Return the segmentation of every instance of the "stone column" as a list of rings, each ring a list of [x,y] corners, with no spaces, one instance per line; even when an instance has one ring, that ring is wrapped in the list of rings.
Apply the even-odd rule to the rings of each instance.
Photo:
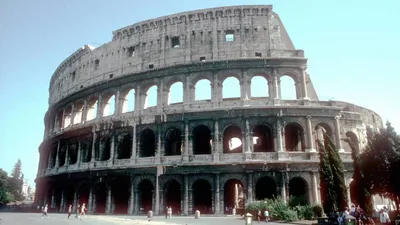
[[[55,208],[55,191],[53,187],[52,191],[51,202],[50,207],[51,209]]]
[[[134,177],[132,176],[130,180],[130,185],[131,183],[130,190],[130,194],[129,198],[130,197],[129,201],[128,212],[129,215],[133,215],[134,211],[134,205],[135,201],[134,196],[135,195],[134,190]]]
[[[251,134],[252,132],[250,131],[250,127],[248,118],[245,118],[245,132],[246,148],[245,152],[248,153],[254,152],[253,151],[253,144]]]
[[[190,103],[192,100],[192,94],[193,96],[192,91],[194,90],[189,87],[191,87],[189,75],[188,74],[185,78],[185,82],[183,84],[183,94],[184,92],[183,99],[183,103],[186,104]]]
[[[57,145],[56,160],[55,167],[58,168],[59,166],[59,158],[60,144],[60,140],[59,142],[58,140]]]
[[[54,152],[53,151],[53,147],[51,147],[48,153],[48,161],[47,168],[50,169],[52,167],[53,161],[54,160],[56,159],[53,159]]]
[[[276,136],[277,140],[276,139],[277,144],[277,148],[276,148],[278,152],[284,152],[283,141],[283,129],[284,129],[282,125],[282,123],[279,118],[277,122]]]
[[[184,176],[184,200],[183,204],[184,202],[184,208],[183,206],[184,210],[183,211],[184,215],[188,215],[189,213],[189,191],[188,176],[186,173]]]
[[[347,205],[350,206],[351,204],[351,195],[350,184],[351,182],[347,179],[345,177],[345,183],[347,195]]]
[[[96,126],[93,126],[92,131],[93,132],[92,147],[91,151],[92,151],[91,155],[91,159],[90,162],[94,162],[96,157],[95,156],[96,138],[97,140]]]
[[[302,66],[301,69],[301,79],[302,77],[301,83],[303,92],[302,93],[303,97],[302,95],[303,100],[309,100],[310,98],[308,96],[307,84],[306,77],[307,76],[306,73],[306,68],[307,68],[306,66]]]
[[[64,166],[67,167],[69,166],[69,146],[67,143],[66,150],[65,159]]]
[[[53,129],[54,131],[58,131],[60,129],[58,120],[58,116],[59,112],[57,111],[55,115],[54,121],[54,125]]]
[[[220,209],[220,174],[216,173],[218,174],[215,174],[215,200],[214,209],[214,213],[218,215],[219,214],[221,214]]]
[[[108,161],[108,166],[111,167],[112,167],[114,160],[115,144],[116,134],[113,132],[111,135],[111,140],[110,153],[110,157]]]
[[[117,90],[115,96],[115,105],[114,109],[115,107],[114,116],[115,114],[117,116],[121,114],[120,98],[120,92],[121,91]]]
[[[155,215],[159,215],[160,209],[160,201],[159,184],[159,177],[157,173],[156,177],[156,181],[155,194],[155,212],[154,210]]]
[[[165,101],[164,97],[165,93],[164,88],[164,82],[162,78],[160,81],[160,83],[157,88],[157,112],[162,112],[162,110],[165,105]],[[167,102],[168,100],[168,96],[166,96]]]
[[[87,104],[87,100],[85,99],[83,104],[82,109],[81,121],[82,123],[86,121],[87,115],[87,108],[88,108]]]
[[[288,176],[287,172],[282,172],[281,189],[281,197],[285,203],[287,203],[287,199],[289,195],[288,190]]]
[[[213,85],[212,88],[212,93],[211,100],[213,103],[213,107],[216,107],[219,101],[220,103],[222,99],[221,90],[222,90],[221,87],[222,87],[218,77],[218,72],[214,72],[213,76],[214,80],[211,84]]]
[[[135,198],[134,205],[134,214],[139,214],[139,206],[140,208],[139,203],[139,191],[136,189],[134,189],[134,200]]]
[[[311,116],[306,116],[307,131],[308,135],[307,134],[308,143],[308,147],[307,151],[310,152],[316,152],[315,146],[314,145],[313,136],[313,132],[311,120]]]
[[[59,210],[59,212],[64,212],[64,207],[65,201],[64,190],[62,190],[61,193],[61,200]]]
[[[345,152],[342,146],[340,134],[340,116],[335,116],[335,122],[336,138],[336,144],[339,152]]]
[[[64,129],[65,123],[65,108],[63,108],[62,117],[61,125],[61,129]]]
[[[242,78],[240,82],[241,96],[241,100],[244,101],[245,101],[244,104],[245,106],[249,104],[250,95],[250,91],[248,79],[248,74],[247,70],[243,70],[242,73]]]
[[[107,190],[106,208],[106,214],[111,214],[112,208],[112,192],[111,187],[108,187]]]
[[[190,156],[189,151],[189,126],[188,121],[185,121],[184,130],[185,128],[184,133],[184,147],[183,158],[183,162],[188,162],[189,160],[189,154]]]
[[[138,84],[137,86],[134,93],[134,100],[135,98],[134,102],[135,106],[134,107],[134,115],[138,115],[138,112],[143,108],[142,103],[140,97],[141,99],[141,92],[140,87]]]
[[[189,199],[188,202],[188,212],[192,214],[195,212],[193,211],[197,209],[194,209],[193,204],[193,191],[190,187],[189,189],[188,194]]]
[[[319,204],[320,202],[320,200],[318,194],[318,184],[316,174],[316,172],[312,172],[312,185],[314,200],[314,202]]]
[[[81,141],[78,141],[77,157],[77,162],[78,166],[78,168],[81,162]]]
[[[133,123],[132,126],[132,142],[131,159],[131,163],[133,163],[135,161],[136,157],[136,153],[137,149],[135,148],[137,147],[136,144],[136,123]]]
[[[214,133],[213,142],[213,146],[212,144],[213,152],[213,160],[214,162],[218,162],[219,160],[219,156],[223,150],[218,147],[220,147],[219,142],[219,123],[218,119],[214,119],[214,130],[213,135]]]
[[[74,192],[73,203],[73,207],[72,205],[73,212],[76,212],[77,207],[77,203],[78,199],[77,193],[74,187]]]
[[[93,189],[91,186],[89,189],[88,205],[88,211],[89,213],[93,213]]]
[[[73,103],[71,106],[71,113],[70,126],[73,126],[74,122],[75,112],[75,108]]]
[[[103,110],[102,95],[100,94],[99,93],[97,105],[97,110],[95,119],[100,119],[103,115]]]
[[[160,163],[161,158],[162,144],[161,138],[162,134],[161,133],[161,129],[160,125],[158,126],[157,127],[157,137],[156,135],[157,141],[157,147],[156,151],[155,158],[156,163]]]
[[[247,198],[247,202],[252,202],[253,200],[253,175],[250,171],[247,176],[248,180]]]
[[[274,86],[273,91],[273,95],[274,99],[278,100],[279,98],[280,100],[280,96],[279,81],[279,75],[277,69],[278,68],[274,68],[272,69],[273,81],[273,85],[274,83],[273,88]]]

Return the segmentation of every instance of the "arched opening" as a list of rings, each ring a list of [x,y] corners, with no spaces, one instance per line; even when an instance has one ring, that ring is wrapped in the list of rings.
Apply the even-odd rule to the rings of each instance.
[[[280,85],[281,99],[293,100],[297,99],[297,94],[295,80],[291,77],[287,75],[284,75],[280,77]]]
[[[177,213],[181,211],[181,187],[179,183],[175,180],[171,180],[165,184],[164,191],[165,189],[164,196],[165,202],[164,206],[167,207],[171,207],[172,209],[173,214]]]
[[[92,99],[88,101],[88,109],[86,115],[87,113],[86,117],[86,121],[89,121],[95,119],[97,116],[97,111],[98,103],[97,99],[93,98]]]
[[[82,118],[83,108],[84,105],[83,102],[77,102],[77,104],[75,104],[74,112],[73,123],[74,124],[78,124],[82,122]]]
[[[76,163],[77,161],[78,148],[78,144],[75,142],[73,142],[69,144],[68,152],[69,164],[72,165]]]
[[[103,115],[104,117],[113,115],[115,112],[115,95],[113,95],[109,97],[107,101],[106,99],[106,104],[104,106],[103,111]]]
[[[49,154],[50,159],[51,157],[50,164],[50,168],[54,168],[55,167],[56,159],[57,149],[57,145],[53,145],[53,146]]]
[[[182,82],[174,82],[170,87],[168,97],[168,105],[173,104],[182,103],[183,101],[183,86]]]
[[[64,118],[63,117],[63,110],[59,110],[61,111],[58,111],[56,119],[55,127],[54,128],[55,130],[59,130],[63,128],[62,126],[62,122]]]
[[[199,100],[210,100],[211,98],[211,82],[207,79],[202,79],[198,81],[197,81],[195,85],[195,95],[194,97],[196,101]]]
[[[114,182],[115,182],[113,186],[112,191],[114,199],[115,210],[114,211],[115,214],[124,214],[128,213],[128,202],[130,194],[130,179],[127,177],[119,177],[114,180]]]
[[[139,198],[140,208],[141,212],[145,212],[146,213],[150,210],[152,210],[153,203],[152,205],[153,199],[153,192],[154,188],[150,180],[144,180],[140,182],[138,186],[139,194]]]
[[[229,77],[225,79],[222,84],[222,98],[228,100],[235,100],[240,99],[241,93],[240,84],[239,80],[235,77]]]
[[[54,211],[57,212],[61,212],[61,210],[62,210],[60,206],[61,206],[62,196],[62,191],[61,187],[57,186],[55,186],[54,193]]]
[[[131,112],[135,110],[135,91],[134,89],[130,89],[124,96],[123,94],[122,103],[122,111],[120,112],[124,113]]]
[[[225,182],[224,189],[224,208],[225,214],[230,214],[232,213],[232,209],[236,209],[236,213],[240,214],[243,212],[244,208],[244,189],[243,185],[240,180],[234,179],[229,179],[229,180]]]
[[[251,84],[250,88],[251,92],[251,96],[252,98],[268,97],[269,95],[268,82],[266,78],[262,76],[253,76],[251,80]]]
[[[193,190],[193,212],[197,210],[198,210],[203,214],[211,214],[212,212],[212,192],[210,183],[207,180],[201,179],[194,181],[192,188]]]
[[[272,130],[269,126],[263,125],[257,125],[253,130],[253,144],[254,152],[273,152],[275,151],[274,146],[274,139]]]
[[[211,154],[211,132],[209,128],[207,126],[203,125],[198,125],[193,131],[193,154],[197,155],[198,154]]]
[[[73,185],[70,184],[69,183],[65,189],[65,206],[66,210],[68,209],[69,205],[73,205],[75,191],[73,190],[75,190]],[[50,198],[49,200],[51,199],[51,195],[50,194]],[[50,204],[49,205],[50,207]]]
[[[106,211],[106,207],[107,189],[105,183],[101,182],[97,184],[95,190],[95,213],[100,214],[104,214]]]
[[[346,132],[346,137],[348,140],[347,144],[346,149],[347,152],[351,152],[352,151],[350,145],[349,141],[355,146],[357,153],[361,153],[360,150],[359,145],[359,141],[357,136],[354,132],[350,131]]]
[[[59,167],[61,167],[65,165],[66,154],[67,144],[63,144],[65,143],[61,144],[61,146],[59,152]]]
[[[88,207],[89,195],[90,191],[89,186],[86,184],[84,184],[79,187],[79,199],[77,204],[80,204],[82,206],[84,203],[87,209]]]
[[[90,140],[86,140],[82,142],[81,143],[81,161],[84,163],[90,162],[92,155],[92,141]]]
[[[319,148],[318,141],[321,141],[322,144],[325,145],[325,141],[324,134],[325,134],[332,139],[332,130],[330,126],[328,124],[324,123],[320,123],[316,125],[314,129],[314,133],[315,145],[318,151],[320,150]]]
[[[69,106],[65,111],[64,123],[64,127],[62,128],[66,128],[70,126],[71,125],[72,115],[72,106]]]
[[[296,202],[302,203],[301,205],[309,204],[308,203],[308,185],[306,181],[303,178],[299,177],[293,177],[289,182],[289,194],[290,198],[295,197],[297,201]]]
[[[140,137],[140,152],[139,157],[150,157],[155,156],[156,144],[156,140],[154,132],[150,129],[146,129],[142,131]]]
[[[118,136],[118,142],[116,154],[116,158],[119,159],[129,159],[131,155],[132,145],[132,139],[133,141],[132,134],[130,133],[125,133]]]
[[[157,95],[158,89],[156,85],[153,85],[148,89],[146,93],[146,97],[145,102],[144,109],[146,109],[150,107],[154,107],[157,106]]]
[[[295,123],[290,123],[285,126],[284,130],[285,134],[285,147],[286,151],[304,151],[304,142],[303,140],[304,136],[303,129],[299,124]]]
[[[232,125],[226,128],[223,133],[223,149],[224,153],[240,153],[243,151],[242,140],[242,132],[240,128],[236,126]]]
[[[107,136],[105,137],[100,138],[100,140],[96,142],[96,149],[95,147],[96,155],[96,159],[99,161],[106,161],[110,159],[111,143],[111,138]]]
[[[275,181],[270,177],[263,177],[259,179],[256,184],[256,199],[258,200],[271,199],[275,197],[277,193],[277,189]]]
[[[181,151],[182,143],[181,135],[182,135],[180,130],[176,128],[171,128],[166,132],[165,141],[165,154],[166,156],[177,155],[181,155]]]

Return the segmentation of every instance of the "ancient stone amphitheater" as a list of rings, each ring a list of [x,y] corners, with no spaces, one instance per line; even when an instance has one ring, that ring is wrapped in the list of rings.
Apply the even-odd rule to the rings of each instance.
[[[307,72],[307,60],[303,50],[295,49],[279,17],[269,5],[250,5],[207,9],[181,13],[140,22],[114,31],[112,41],[95,48],[87,45],[79,49],[61,63],[52,76],[49,89],[49,108],[45,116],[45,137],[39,148],[40,160],[36,182],[37,186],[36,201],[39,205],[48,204],[53,211],[65,211],[69,205],[86,204],[90,213],[103,213],[140,214],[152,209],[155,214],[163,213],[166,206],[172,206],[173,213],[192,214],[196,210],[211,214],[231,213],[234,208],[239,213],[247,202],[277,196],[286,200],[291,196],[305,196],[309,202],[320,202],[317,141],[325,131],[331,136],[338,148],[346,169],[347,186],[353,173],[349,147],[345,140],[350,137],[360,149],[365,143],[365,130],[367,126],[382,127],[382,120],[375,112],[349,103],[336,101],[320,101]],[[285,77],[292,79],[295,99],[283,99],[281,80]],[[228,82],[237,83],[236,97],[227,97]],[[261,92],[266,93],[260,97],[250,87],[255,83],[262,85]],[[180,93],[171,94],[171,88],[177,86]],[[172,101],[173,97],[181,95],[182,99]]]

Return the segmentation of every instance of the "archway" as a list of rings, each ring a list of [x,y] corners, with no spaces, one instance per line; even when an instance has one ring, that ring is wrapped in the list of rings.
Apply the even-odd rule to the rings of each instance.
[[[195,89],[195,101],[202,100],[210,100],[212,95],[211,84],[210,80],[206,79],[201,79],[196,82],[194,87]]]
[[[193,154],[211,154],[211,132],[210,130],[207,126],[203,125],[198,125],[193,131]]]
[[[357,136],[354,132],[350,131],[348,131],[347,133],[346,131],[346,136],[348,140],[348,142],[354,143],[353,144],[354,146],[357,152],[357,153],[361,153],[360,150],[359,145],[359,141]],[[350,147],[350,143],[346,144],[348,145],[347,147],[348,152],[351,152],[352,151]]]
[[[114,201],[115,208],[114,213],[117,214],[124,214],[128,213],[128,202],[130,195],[130,184],[131,186],[130,179],[127,177],[119,177],[114,180],[112,190]]]
[[[292,100],[298,99],[296,84],[295,80],[290,76],[288,75],[282,75],[280,78],[280,91],[281,99]]]
[[[155,156],[156,144],[156,138],[154,132],[150,129],[146,129],[142,131],[140,137],[140,152],[139,156],[142,157],[150,157]]]
[[[285,147],[286,151],[304,151],[304,142],[303,140],[304,136],[303,129],[299,124],[295,123],[288,123],[285,127],[284,132],[285,130]]]
[[[106,211],[106,206],[107,192],[107,188],[104,182],[101,182],[96,185],[95,194],[96,195],[95,202],[95,213],[99,214],[100,213],[105,213]]]
[[[99,161],[106,161],[110,159],[111,145],[111,137],[107,136],[100,138],[96,143],[96,149],[95,147],[96,153],[96,159]]]
[[[206,180],[202,179],[198,179],[200,180],[195,181],[192,186],[193,192],[193,212],[197,210],[198,210],[203,214],[211,214],[212,212],[212,192],[210,183]]]
[[[253,76],[251,79],[251,83],[250,87],[251,93],[251,98],[269,97],[269,88],[267,79],[263,76]]]
[[[236,126],[232,125],[226,128],[223,133],[223,152],[226,153],[240,153],[243,151],[242,140],[242,132],[240,128]]]
[[[165,139],[165,154],[166,156],[175,155],[181,155],[181,147],[182,145],[181,132],[179,129],[175,128],[171,128],[166,132]]]
[[[64,209],[68,209],[69,205],[73,205],[75,190],[73,185],[69,184],[65,189],[65,193],[64,191],[65,197],[65,203],[64,203],[66,208]]]
[[[241,93],[240,84],[239,80],[235,77],[231,76],[232,77],[227,77],[222,83],[222,98],[228,100],[233,100],[240,99]]]
[[[254,152],[273,152],[275,151],[274,146],[274,139],[273,135],[272,130],[271,128],[265,125],[257,125],[253,130],[253,144]]]
[[[181,210],[181,187],[179,183],[175,180],[171,180],[165,184],[164,191],[165,189],[164,196],[165,201],[164,206],[164,208],[168,206],[172,208],[172,211],[174,214],[180,212]]]
[[[277,193],[277,189],[275,181],[270,177],[262,177],[257,181],[256,186],[256,199],[258,200],[271,199],[275,197]]]
[[[294,197],[298,200],[295,201],[299,203],[302,205],[308,204],[308,185],[304,178],[300,177],[293,177],[289,182],[289,194],[290,198]]]
[[[70,165],[72,165],[76,163],[77,162],[78,146],[77,142],[73,142],[69,144],[68,153],[68,160]]]
[[[225,214],[230,214],[232,213],[232,209],[235,208],[237,213],[239,214],[243,212],[244,206],[244,198],[243,185],[240,180],[234,179],[229,179],[229,180],[225,182],[224,189],[224,210]]]
[[[152,181],[146,180],[141,181],[138,186],[139,194],[139,202],[140,210],[144,212],[147,212],[153,208],[153,192],[154,188],[151,182]]]
[[[82,184],[79,188],[79,196],[78,205],[79,203],[82,207],[82,204],[85,204],[86,208],[88,208],[88,204],[89,198],[90,189],[88,185],[89,184]]]
[[[120,159],[129,159],[131,155],[132,145],[132,137],[131,133],[128,133],[118,136],[117,157],[115,158]]]
[[[332,129],[328,124],[324,123],[320,123],[316,125],[314,129],[314,133],[315,145],[318,151],[320,150],[319,148],[318,141],[319,141],[324,145],[326,145],[324,135],[325,133],[332,141]]]
[[[168,105],[180,103],[184,102],[183,101],[183,83],[181,82],[175,82],[170,86],[168,96]]]

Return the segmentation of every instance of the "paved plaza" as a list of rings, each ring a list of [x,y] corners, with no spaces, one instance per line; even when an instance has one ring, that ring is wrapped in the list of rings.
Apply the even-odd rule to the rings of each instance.
[[[203,217],[199,219],[194,219],[194,217],[176,217],[169,219],[165,219],[165,217],[159,216],[155,217],[149,222],[145,216],[112,216],[100,215],[96,216],[92,215],[88,215],[81,220],[73,219],[74,215],[71,216],[72,219],[67,219],[65,214],[49,214],[49,218],[41,219],[41,214],[37,213],[0,213],[0,225],[70,225],[78,224],[97,225],[150,225],[210,225],[243,225],[246,221],[237,217]],[[277,223],[270,223],[267,225],[277,225]],[[259,224],[266,224],[264,221]],[[252,224],[258,224],[257,221]]]

